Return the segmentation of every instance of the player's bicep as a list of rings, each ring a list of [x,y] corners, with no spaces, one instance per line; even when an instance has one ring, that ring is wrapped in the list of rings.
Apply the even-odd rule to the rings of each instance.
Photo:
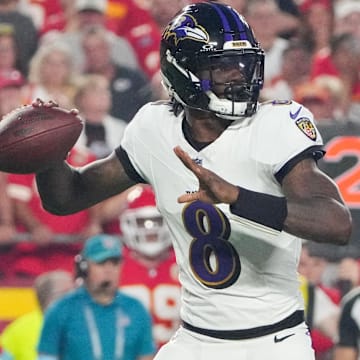
[[[319,169],[315,160],[311,158],[307,158],[297,163],[292,169],[284,178],[282,184],[284,194],[287,198],[304,199],[314,197],[314,196],[329,197],[343,203],[341,195],[334,181]]]

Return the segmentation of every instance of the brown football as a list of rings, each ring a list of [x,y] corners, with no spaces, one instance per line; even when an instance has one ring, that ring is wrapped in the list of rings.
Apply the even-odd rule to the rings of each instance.
[[[0,122],[0,171],[23,174],[36,172],[47,167],[52,163],[66,158],[67,154],[76,142],[83,128],[83,122],[76,112],[66,110],[56,106],[52,107],[27,105],[16,109],[4,116]]]

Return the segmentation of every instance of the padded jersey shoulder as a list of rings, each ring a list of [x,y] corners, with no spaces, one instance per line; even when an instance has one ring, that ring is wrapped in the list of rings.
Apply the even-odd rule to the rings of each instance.
[[[322,138],[315,125],[312,113],[304,106],[294,101],[272,101],[260,104],[258,111],[253,118],[250,126],[252,127],[251,149],[251,154],[256,160],[266,164],[275,166],[277,170],[289,160],[305,150],[314,147],[321,147],[323,144]]]
[[[134,124],[138,127],[143,128],[148,128],[150,130],[159,126],[163,122],[169,120],[169,117],[176,117],[172,111],[171,105],[169,101],[158,101],[156,102],[151,102],[146,104],[142,107],[140,109],[137,113],[133,119],[128,125],[128,127]]]
[[[310,110],[301,104],[293,100],[274,100],[260,103],[258,108],[257,117],[262,117],[266,114],[268,121],[269,119],[272,123],[277,122],[277,123],[284,122],[290,124],[300,124],[302,119],[303,120],[307,119],[314,124],[314,119],[313,115]]]
[[[159,101],[146,104],[139,110],[131,122],[126,127],[121,144],[122,148],[126,151],[134,154],[140,151],[151,151],[151,149],[158,146],[159,142],[165,141],[173,131],[174,127],[181,121],[181,116],[176,117],[172,110],[170,102],[164,101]]]

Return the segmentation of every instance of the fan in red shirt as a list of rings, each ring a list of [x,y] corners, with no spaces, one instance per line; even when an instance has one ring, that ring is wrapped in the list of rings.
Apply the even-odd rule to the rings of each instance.
[[[35,174],[8,174],[8,193],[14,201],[17,221],[17,228],[21,237],[25,240],[17,244],[16,250],[17,254],[15,262],[12,267],[13,273],[36,276],[43,272],[59,268],[65,270],[72,271],[74,254],[78,253],[81,247],[81,240],[91,235],[101,231],[101,227],[97,220],[98,208],[89,209],[67,216],[56,216],[44,210],[36,187]],[[85,148],[74,147],[70,152],[67,161],[74,166],[80,166],[95,160],[95,156]]]
[[[161,38],[161,31],[147,10],[139,6],[135,1],[131,0],[98,0],[96,5],[100,8],[105,7],[105,13],[99,12],[104,18],[104,23],[107,29],[124,38],[130,43],[136,54],[140,67],[150,80],[160,70],[159,51],[159,46]],[[63,9],[52,15],[47,18],[41,30],[42,35],[52,30],[56,30],[63,31],[72,26],[73,16],[74,11],[70,2],[67,6],[64,5]],[[85,4],[87,1],[76,0],[77,3]],[[89,1],[89,7],[94,5],[95,1]]]
[[[330,49],[325,49],[315,57],[312,70],[312,77],[315,78],[320,75],[328,74],[339,77],[348,88],[349,96],[353,98],[354,101],[360,101],[360,78],[359,74],[360,64],[359,56],[360,52],[358,39],[351,34],[342,34],[338,35],[335,35],[332,40]]]
[[[141,7],[133,0],[109,0],[107,6],[108,27],[118,35],[126,38],[133,47],[137,55],[140,66],[150,79],[159,71],[160,64],[159,57],[159,46],[161,38],[161,31],[147,10]]]

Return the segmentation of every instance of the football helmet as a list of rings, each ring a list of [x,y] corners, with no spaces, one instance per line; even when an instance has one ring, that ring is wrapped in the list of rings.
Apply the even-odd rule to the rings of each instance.
[[[155,257],[171,245],[171,240],[169,231],[167,225],[159,211],[157,210],[154,192],[151,187],[147,186],[137,186],[127,195],[127,206],[120,216],[120,225],[123,236],[124,244],[130,248],[148,257]]]
[[[182,9],[167,26],[162,35],[160,54],[162,80],[170,96],[183,105],[197,109],[213,112],[219,117],[231,120],[252,116],[256,112],[259,94],[264,82],[264,52],[255,38],[252,30],[243,17],[235,10],[228,5],[212,2],[204,2],[189,5]],[[236,69],[239,76],[230,78],[223,77],[220,81],[217,74],[225,73],[230,70]]]

